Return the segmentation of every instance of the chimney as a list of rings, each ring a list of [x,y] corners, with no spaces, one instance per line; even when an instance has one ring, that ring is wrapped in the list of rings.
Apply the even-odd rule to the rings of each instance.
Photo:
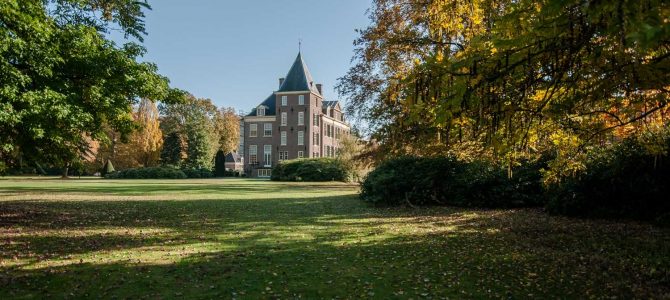
[[[280,88],[283,83],[285,79],[286,78],[279,78],[279,86]]]
[[[322,90],[322,84],[316,84],[316,87],[319,93],[319,94],[323,95]]]

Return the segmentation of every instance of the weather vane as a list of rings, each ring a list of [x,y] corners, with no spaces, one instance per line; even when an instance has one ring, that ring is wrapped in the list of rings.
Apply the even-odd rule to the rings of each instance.
[[[299,46],[299,52],[301,52],[301,46],[302,40],[303,39],[299,38],[299,44],[298,42]]]

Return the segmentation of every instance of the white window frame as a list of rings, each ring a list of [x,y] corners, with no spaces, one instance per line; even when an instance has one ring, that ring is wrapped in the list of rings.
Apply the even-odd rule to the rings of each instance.
[[[281,131],[280,145],[282,146],[286,146],[287,144],[287,131]]]
[[[249,137],[257,137],[258,135],[258,125],[256,124],[250,124],[249,133]]]
[[[304,151],[298,151],[297,154],[298,154],[298,158],[304,158]]]
[[[281,115],[281,126],[287,126],[287,112],[282,112]]]
[[[272,145],[264,145],[264,167],[271,167],[272,165]]]
[[[304,105],[304,95],[299,95],[298,98],[298,104],[300,105]]]
[[[319,133],[315,132],[313,134],[313,145],[319,145]]]
[[[265,116],[265,107],[261,106],[260,105],[257,109],[257,116]]]
[[[289,160],[288,159],[288,151],[279,151],[279,161]]]
[[[272,123],[264,123],[264,132],[263,137],[271,137],[272,135]],[[268,133],[269,131],[269,135]]]
[[[252,165],[258,164],[257,147],[257,145],[249,145],[249,164]]]
[[[298,139],[297,144],[300,145],[304,145],[304,131],[298,131]]]
[[[298,125],[304,125],[304,112],[298,112]]]
[[[261,178],[267,178],[271,177],[272,170],[270,169],[258,169],[258,177]]]
[[[281,106],[287,106],[287,96],[283,95],[285,96],[281,96]]]

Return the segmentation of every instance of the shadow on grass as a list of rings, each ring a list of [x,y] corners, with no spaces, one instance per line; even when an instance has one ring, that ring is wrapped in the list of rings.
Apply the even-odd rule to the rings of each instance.
[[[509,210],[477,211],[447,208],[405,209],[364,207],[353,195],[302,199],[298,198],[222,200],[198,199],[169,201],[2,201],[0,207],[3,240],[0,246],[0,298],[253,298],[391,298],[441,298],[545,298],[550,296],[568,298],[619,296],[623,298],[668,296],[669,233],[641,225],[598,223],[549,217],[535,210]],[[13,260],[23,262],[12,265]]]

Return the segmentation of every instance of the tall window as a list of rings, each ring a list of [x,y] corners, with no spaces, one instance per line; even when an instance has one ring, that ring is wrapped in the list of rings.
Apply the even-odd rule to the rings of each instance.
[[[261,106],[260,105],[257,109],[257,116],[265,116],[265,107]]]
[[[281,105],[283,106],[287,106],[287,96],[282,96],[281,99]]]
[[[286,126],[287,124],[287,112],[282,112],[281,115],[281,126]]]
[[[257,129],[257,124],[250,124],[249,133],[249,137],[257,137],[258,127]]]
[[[298,158],[303,158],[304,156],[304,151],[298,151]]]
[[[298,112],[298,125],[304,125],[304,112]]]
[[[281,131],[281,145],[283,146],[287,145],[287,132],[285,131]]]
[[[335,130],[335,137],[336,139],[340,139],[340,131],[341,131],[339,127],[338,126]]]
[[[271,165],[271,157],[272,145],[264,145],[264,166],[266,167],[270,167]]]
[[[319,145],[319,134],[315,132],[314,134],[313,132],[313,137],[314,143],[312,144],[316,145]]]
[[[299,105],[304,105],[304,95],[299,95],[298,98]]]
[[[264,137],[271,137],[272,135],[272,124],[270,123],[264,123]]]
[[[280,161],[287,160],[288,158],[288,151],[280,151],[279,154],[279,159]]]
[[[298,140],[297,144],[300,145],[304,145],[304,131],[298,131]]]
[[[250,145],[249,148],[249,164],[254,165],[258,164],[257,149],[257,145]]]
[[[315,113],[314,116],[313,120],[313,124],[314,126],[318,126],[319,125],[318,114],[319,113]]]

